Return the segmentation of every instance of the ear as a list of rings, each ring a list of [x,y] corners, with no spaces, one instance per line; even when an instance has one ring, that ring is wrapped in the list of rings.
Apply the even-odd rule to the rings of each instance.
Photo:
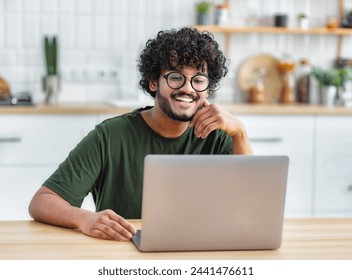
[[[153,81],[149,81],[149,87],[150,91],[155,92],[157,91],[158,82],[155,80]]]

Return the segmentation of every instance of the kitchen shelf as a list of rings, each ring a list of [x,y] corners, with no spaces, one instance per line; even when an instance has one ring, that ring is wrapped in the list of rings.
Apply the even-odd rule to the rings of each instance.
[[[352,28],[316,28],[302,29],[298,28],[276,27],[268,27],[264,26],[252,27],[243,27],[227,26],[205,25],[195,25],[194,27],[201,31],[206,30],[213,33],[223,33],[227,34],[238,33],[264,33],[287,34],[298,34],[305,35],[303,34],[312,35],[352,35]]]
[[[338,37],[338,46],[337,57],[341,59],[341,52],[343,36],[348,36],[352,35],[352,28],[329,28],[321,27],[305,29],[298,28],[278,27],[267,26],[247,27],[226,26],[208,25],[195,25],[194,27],[201,31],[208,31],[212,33],[221,33],[225,34],[225,50],[228,54],[230,50],[230,39],[232,34],[251,33],[281,34],[302,35],[333,35]]]

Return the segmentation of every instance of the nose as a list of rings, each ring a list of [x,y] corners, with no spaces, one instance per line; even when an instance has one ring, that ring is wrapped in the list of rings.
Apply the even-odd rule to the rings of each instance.
[[[191,81],[192,80],[187,78],[184,84],[180,89],[182,91],[189,94],[192,93],[196,92],[195,91],[192,86]]]

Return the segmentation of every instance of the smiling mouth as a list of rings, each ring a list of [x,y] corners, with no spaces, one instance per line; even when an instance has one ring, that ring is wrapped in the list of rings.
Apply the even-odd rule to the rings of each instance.
[[[200,98],[189,95],[182,95],[178,94],[173,96],[173,99],[180,102],[191,103],[194,101],[198,100]]]
[[[175,100],[178,101],[189,103],[193,102],[194,100],[192,98],[186,97],[176,97]]]

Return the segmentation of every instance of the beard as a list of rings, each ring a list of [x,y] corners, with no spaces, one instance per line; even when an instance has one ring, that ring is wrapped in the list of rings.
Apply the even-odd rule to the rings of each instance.
[[[174,120],[184,122],[188,122],[192,120],[197,111],[203,107],[203,104],[200,105],[195,112],[191,114],[183,113],[178,114],[172,110],[170,103],[167,99],[161,95],[159,88],[158,87],[156,94],[157,101],[160,108],[167,116]],[[169,96],[173,99],[178,96],[185,96],[190,97],[195,101],[196,101],[200,98],[197,96],[195,96],[187,94],[181,92],[176,94],[172,94]]]

